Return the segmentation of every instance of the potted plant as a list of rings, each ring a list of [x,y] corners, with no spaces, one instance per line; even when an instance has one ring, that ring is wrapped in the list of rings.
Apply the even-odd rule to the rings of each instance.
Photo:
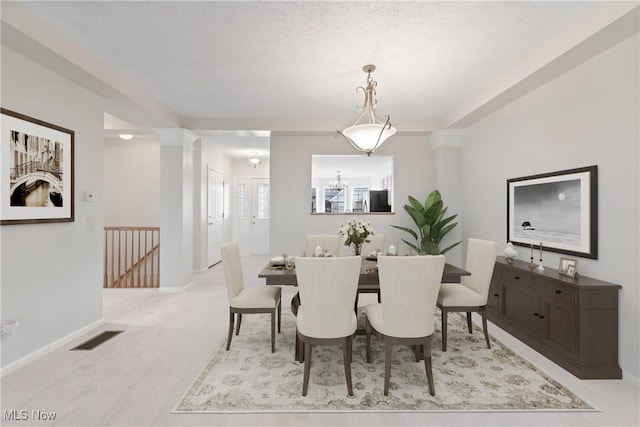
[[[406,240],[402,239],[408,246],[412,248],[420,255],[434,255],[443,254],[461,243],[461,240],[443,249],[440,249],[440,243],[444,236],[457,226],[457,222],[452,222],[458,214],[447,217],[445,217],[448,208],[444,204],[439,190],[434,190],[428,196],[424,204],[420,202],[412,196],[408,196],[409,204],[404,206],[404,208],[416,224],[417,228],[417,232],[407,227],[392,225],[392,227],[405,231],[411,235],[415,240],[415,244]]]

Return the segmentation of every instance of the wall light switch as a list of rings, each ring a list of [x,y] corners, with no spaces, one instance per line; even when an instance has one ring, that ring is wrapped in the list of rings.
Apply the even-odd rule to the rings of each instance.
[[[87,202],[94,202],[97,200],[97,196],[95,192],[89,191],[85,191],[84,194],[84,201]]]

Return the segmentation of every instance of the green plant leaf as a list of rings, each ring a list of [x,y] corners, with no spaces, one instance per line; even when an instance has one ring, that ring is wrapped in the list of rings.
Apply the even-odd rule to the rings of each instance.
[[[435,254],[444,253],[439,250],[440,243],[444,236],[452,230],[458,223],[451,223],[458,215],[454,215],[445,218],[448,208],[444,204],[441,194],[438,190],[433,190],[426,198],[424,204],[420,202],[413,196],[408,196],[409,204],[404,205],[404,209],[409,215],[417,227],[415,231],[407,227],[391,225],[393,227],[402,230],[410,234],[415,239],[416,244],[411,243],[403,240],[406,244],[420,254]],[[444,250],[446,251],[460,243],[460,241]]]
[[[428,210],[431,206],[439,201],[441,202],[441,195],[439,191],[437,190],[433,190],[427,197],[425,201],[425,210]]]
[[[394,225],[391,225],[391,227],[404,231],[408,233],[413,236],[416,240],[417,242],[418,237],[415,231],[406,227]]]
[[[440,252],[442,254],[446,253],[448,251],[456,246],[462,242],[463,241],[459,241],[447,247]]]

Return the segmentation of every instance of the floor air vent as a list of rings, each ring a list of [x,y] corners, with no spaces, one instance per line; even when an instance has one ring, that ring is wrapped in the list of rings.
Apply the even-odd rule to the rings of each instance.
[[[114,330],[110,331],[105,331],[92,338],[85,342],[71,349],[72,350],[91,350],[110,339],[124,331],[121,330]]]

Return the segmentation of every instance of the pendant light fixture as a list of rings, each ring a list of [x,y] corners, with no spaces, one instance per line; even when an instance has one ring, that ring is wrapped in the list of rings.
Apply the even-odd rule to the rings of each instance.
[[[250,156],[248,158],[248,163],[254,167],[255,168],[262,163],[262,161],[257,155],[255,152],[252,152]]]
[[[348,183],[348,182],[342,180],[341,176],[340,171],[337,171],[337,178],[336,180],[329,183],[329,187],[333,189],[339,190],[343,190],[347,188],[349,184]]]
[[[390,116],[387,115],[385,121],[380,120],[376,114],[376,107],[377,101],[375,97],[377,82],[372,79],[371,74],[376,69],[375,65],[364,65],[363,70],[367,75],[367,84],[366,88],[361,86],[356,87],[356,92],[361,91],[364,93],[364,104],[360,109],[360,114],[354,124],[342,130],[337,129],[335,132],[343,137],[357,150],[365,153],[369,156],[390,137],[396,133],[396,129],[390,124]]]

